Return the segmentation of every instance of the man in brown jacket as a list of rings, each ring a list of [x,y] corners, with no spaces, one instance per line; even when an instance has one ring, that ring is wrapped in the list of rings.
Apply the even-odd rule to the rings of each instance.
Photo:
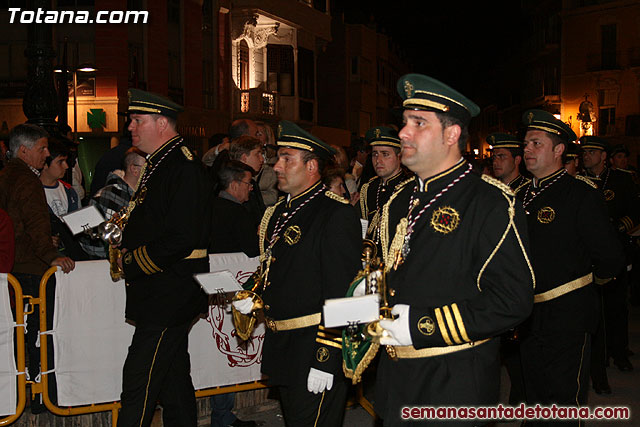
[[[69,258],[61,256],[53,245],[47,204],[42,184],[38,177],[48,155],[48,133],[43,129],[33,124],[23,124],[15,127],[9,135],[11,159],[0,173],[0,207],[8,213],[13,223],[15,238],[15,261],[12,273],[19,281],[25,295],[38,296],[40,279],[50,266],[60,266],[66,274],[75,268],[75,262]],[[38,335],[38,320],[37,311],[27,317],[27,348],[29,359],[28,371],[30,379],[34,380],[38,373],[40,360],[39,349],[35,346]],[[54,284],[50,282],[47,287],[46,301],[48,308],[47,324],[50,328],[53,320]],[[44,409],[40,405],[32,403],[32,412],[38,412]],[[47,367],[53,368],[52,359]]]

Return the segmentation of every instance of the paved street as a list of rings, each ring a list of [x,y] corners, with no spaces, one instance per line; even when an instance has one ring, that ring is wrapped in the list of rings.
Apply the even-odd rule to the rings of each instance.
[[[640,425],[640,384],[640,307],[630,307],[630,348],[637,353],[629,358],[636,369],[632,372],[622,372],[612,365],[608,370],[609,381],[614,393],[610,395],[597,395],[591,390],[589,397],[589,406],[593,408],[599,406],[630,406],[632,417],[631,421],[619,421],[597,422],[600,426],[631,425]],[[250,419],[258,421],[262,427],[285,427],[278,402],[270,399],[266,404],[241,410],[239,414],[242,419]],[[344,427],[374,427],[374,421],[362,407],[356,405],[347,409],[344,423]],[[503,368],[501,395],[502,403],[507,400],[509,386],[506,372]],[[519,426],[519,423],[499,423],[499,427]]]

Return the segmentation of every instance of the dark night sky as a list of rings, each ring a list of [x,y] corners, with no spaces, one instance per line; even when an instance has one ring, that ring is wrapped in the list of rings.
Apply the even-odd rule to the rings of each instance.
[[[374,18],[380,31],[385,32],[405,49],[414,65],[414,70],[441,80],[471,98],[486,97],[487,83],[496,76],[496,70],[504,60],[515,54],[527,30],[520,8],[520,2],[516,0],[505,1],[501,0],[488,2],[472,1],[395,0],[388,2],[376,2],[360,0],[346,0],[345,15],[347,22],[366,23]]]

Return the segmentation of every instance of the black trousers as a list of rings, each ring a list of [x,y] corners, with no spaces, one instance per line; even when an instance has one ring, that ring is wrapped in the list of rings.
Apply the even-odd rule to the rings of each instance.
[[[590,364],[591,334],[584,332],[571,332],[567,331],[553,332],[532,331],[524,339],[521,346],[521,355],[527,401],[528,406],[537,404],[550,405],[554,403],[559,406],[583,406],[587,404]],[[561,424],[547,421],[527,421],[527,425],[538,426]],[[564,425],[580,425],[578,420],[560,423]]]
[[[163,406],[163,426],[195,427],[197,423],[196,400],[190,373],[190,361],[188,351],[188,335],[191,323],[174,327],[163,328],[137,325],[134,334],[123,369],[123,388],[121,396],[122,407],[120,411],[118,422],[118,427],[139,426],[149,426],[152,420],[157,400]]]
[[[599,286],[596,290],[598,295],[599,302],[598,313],[598,325],[595,332],[592,337],[591,348],[591,355],[590,374],[593,385],[604,386],[602,385],[608,384],[608,378],[606,370],[607,353],[606,346],[605,319],[603,309],[603,287]]]
[[[286,427],[342,427],[343,421],[348,387],[344,378],[338,377],[334,377],[334,382],[331,390],[316,394],[308,392],[306,384],[300,385],[282,386],[278,387],[280,395],[281,404],[285,421]]]
[[[616,359],[623,358],[627,358],[628,338],[628,308],[627,296],[628,274],[625,272],[603,286],[603,309],[605,321],[605,328],[607,352],[608,357]]]

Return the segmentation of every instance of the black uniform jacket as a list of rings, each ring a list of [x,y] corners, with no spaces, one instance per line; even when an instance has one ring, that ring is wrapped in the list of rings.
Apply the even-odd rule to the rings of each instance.
[[[528,242],[524,214],[509,187],[492,178],[469,173],[469,164],[462,160],[451,168],[425,181],[421,189],[417,177],[405,183],[383,208],[381,235],[385,248],[385,260],[388,266],[396,261],[394,235],[401,229],[407,215],[411,197],[415,194],[420,203],[413,209],[413,217],[432,200],[432,205],[424,211],[416,222],[410,240],[410,252],[397,268],[392,267],[387,276],[387,284],[391,290],[390,305],[409,304],[409,328],[415,349],[452,346],[492,338],[522,322],[529,315],[533,301],[533,275],[528,262]],[[396,419],[400,406],[411,404],[458,404],[493,403],[497,400],[499,376],[498,339],[468,349],[439,356],[392,361],[384,354],[381,360],[377,386],[378,409],[383,418]]]
[[[589,173],[585,173],[586,177],[595,183],[604,196],[609,215],[615,228],[620,231],[626,233],[640,224],[640,201],[638,197],[638,191],[633,179],[632,173],[624,170],[614,170],[606,167],[605,170],[598,176]]]
[[[209,253],[222,253],[243,252],[249,257],[254,257],[259,254],[257,226],[246,207],[241,204],[220,196],[213,199],[211,238],[209,246]]]
[[[384,184],[380,177],[376,176],[371,179],[361,187],[360,194],[360,217],[369,221],[369,228],[366,237],[370,239],[376,239],[377,230],[379,225],[379,212],[384,204],[387,202],[395,190],[396,186],[410,176],[403,168],[398,173],[391,177]]]
[[[522,175],[518,175],[518,176],[508,183],[509,187],[515,192],[517,192],[518,191],[520,187],[527,185],[531,180],[527,178]]]
[[[211,183],[201,162],[190,153],[187,147],[182,144],[182,138],[177,135],[147,157],[144,174],[134,198],[136,203],[125,229],[122,246],[130,251],[123,257],[123,268],[127,285],[126,317],[138,323],[164,327],[180,325],[192,320],[206,308],[206,296],[193,278],[194,273],[209,272],[209,265],[206,250],[210,239],[211,209]],[[194,250],[201,250],[199,255],[192,255]]]
[[[597,283],[604,283],[618,273],[623,266],[624,258],[621,246],[610,223],[601,195],[588,183],[570,176],[563,168],[538,181],[536,186],[532,183],[522,188],[518,194],[527,215],[532,261],[536,275],[536,295],[545,292],[593,272]],[[592,331],[596,324],[597,303],[593,284],[573,291],[551,300],[535,304],[531,324],[533,330],[548,331],[566,330],[571,331]]]
[[[261,225],[261,253],[267,248],[278,219],[285,220],[284,214],[290,215],[303,203],[307,202],[286,224],[273,248],[273,260],[269,273],[269,284],[263,294],[266,316],[275,320],[285,320],[321,312],[325,299],[344,297],[352,280],[361,266],[360,255],[362,249],[361,228],[355,211],[346,200],[328,191],[319,181],[303,193],[287,201],[283,198],[275,205],[267,209]],[[275,385],[305,384],[311,367],[342,377],[341,331],[325,329],[321,326],[311,326],[305,328],[274,332],[267,328],[263,350],[262,372],[269,376],[270,382]],[[263,237],[262,228],[266,225],[266,232]],[[317,195],[309,200],[318,191]]]

